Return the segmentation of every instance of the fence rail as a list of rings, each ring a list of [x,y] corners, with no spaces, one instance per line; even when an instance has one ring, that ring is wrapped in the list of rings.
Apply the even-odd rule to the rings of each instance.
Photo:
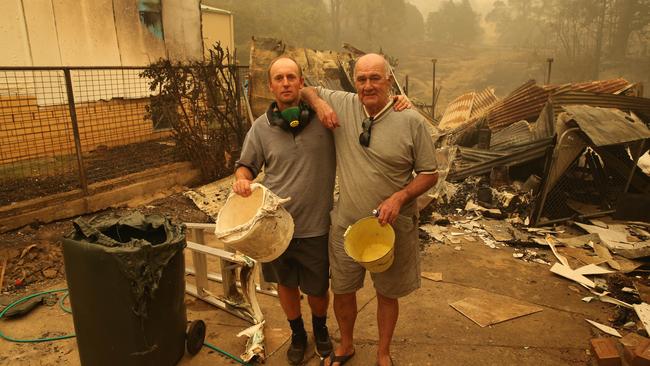
[[[88,193],[88,185],[186,159],[172,137],[171,129],[154,113],[149,117],[146,110],[155,96],[149,89],[149,80],[140,76],[143,67],[0,67],[0,175],[0,206],[48,195],[76,190]],[[239,75],[247,73],[247,67],[238,67]]]

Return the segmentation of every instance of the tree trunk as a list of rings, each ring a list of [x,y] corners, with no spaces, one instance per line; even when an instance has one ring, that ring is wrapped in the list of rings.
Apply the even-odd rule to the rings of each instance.
[[[596,35],[596,41],[594,53],[593,68],[592,78],[595,80],[599,80],[600,65],[600,61],[602,52],[602,48],[604,33],[604,26],[606,11],[607,4],[607,0],[602,1],[601,13],[599,18],[599,22],[597,26]]]
[[[617,0],[616,5],[616,10],[618,17],[611,50],[612,57],[617,58],[624,58],[627,48],[629,37],[632,31],[631,27],[632,19],[634,15],[634,11],[637,0]]]
[[[330,8],[332,20],[333,42],[335,49],[339,49],[341,47],[340,34],[341,25],[340,12],[341,4],[343,0],[330,0]]]

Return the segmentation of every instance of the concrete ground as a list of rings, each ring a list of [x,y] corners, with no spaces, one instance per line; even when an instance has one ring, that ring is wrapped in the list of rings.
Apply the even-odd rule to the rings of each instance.
[[[443,273],[441,283],[422,278],[422,288],[401,300],[399,321],[394,336],[392,354],[397,365],[582,365],[594,363],[589,349],[589,339],[599,334],[584,318],[607,324],[607,317],[613,313],[614,305],[598,302],[584,303],[581,298],[588,295],[587,291],[567,280],[552,274],[547,265],[524,262],[512,257],[513,248],[490,249],[479,241],[456,244],[430,244],[422,255],[422,271]],[[483,328],[448,305],[469,296],[479,296],[489,293],[499,294],[540,306],[543,311]],[[237,333],[249,326],[245,321],[187,295],[186,299],[188,319],[203,319],[207,324],[207,341],[232,354],[239,355],[244,349],[245,339],[236,337]],[[79,365],[75,339],[69,339],[50,343],[22,344],[0,341],[0,364],[15,365]],[[0,322],[0,332],[17,337],[44,336],[73,332],[72,318],[55,306],[39,308],[19,320]],[[358,295],[359,310],[355,332],[357,354],[346,365],[374,365],[377,342],[376,317],[376,298],[369,279]],[[287,365],[285,355],[290,336],[287,322],[276,298],[258,293],[258,299],[266,319],[266,365]],[[204,347],[195,357],[185,356],[178,365],[229,365],[237,363]],[[329,326],[335,342],[339,339],[338,326],[330,310]],[[319,360],[310,349],[305,365],[319,365]],[[311,317],[305,299],[303,306],[308,331]],[[215,283],[212,290],[218,294],[219,284]],[[61,282],[56,288],[66,287]]]

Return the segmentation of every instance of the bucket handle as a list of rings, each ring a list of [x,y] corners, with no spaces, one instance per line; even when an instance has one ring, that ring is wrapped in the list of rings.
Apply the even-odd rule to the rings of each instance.
[[[351,231],[352,226],[350,226],[352,225],[348,226],[343,235],[344,239],[345,238],[348,236],[350,229]]]

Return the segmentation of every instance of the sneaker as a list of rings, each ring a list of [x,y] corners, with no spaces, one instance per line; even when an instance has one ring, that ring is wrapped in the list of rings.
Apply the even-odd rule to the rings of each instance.
[[[307,342],[307,334],[298,335],[292,334],[292,340],[288,350],[287,351],[287,356],[288,360],[291,365],[300,365],[303,361],[304,355],[306,350]]]
[[[328,356],[333,351],[333,346],[331,340],[327,327],[323,327],[325,328],[314,332],[315,348],[316,352],[320,358],[324,358]]]

